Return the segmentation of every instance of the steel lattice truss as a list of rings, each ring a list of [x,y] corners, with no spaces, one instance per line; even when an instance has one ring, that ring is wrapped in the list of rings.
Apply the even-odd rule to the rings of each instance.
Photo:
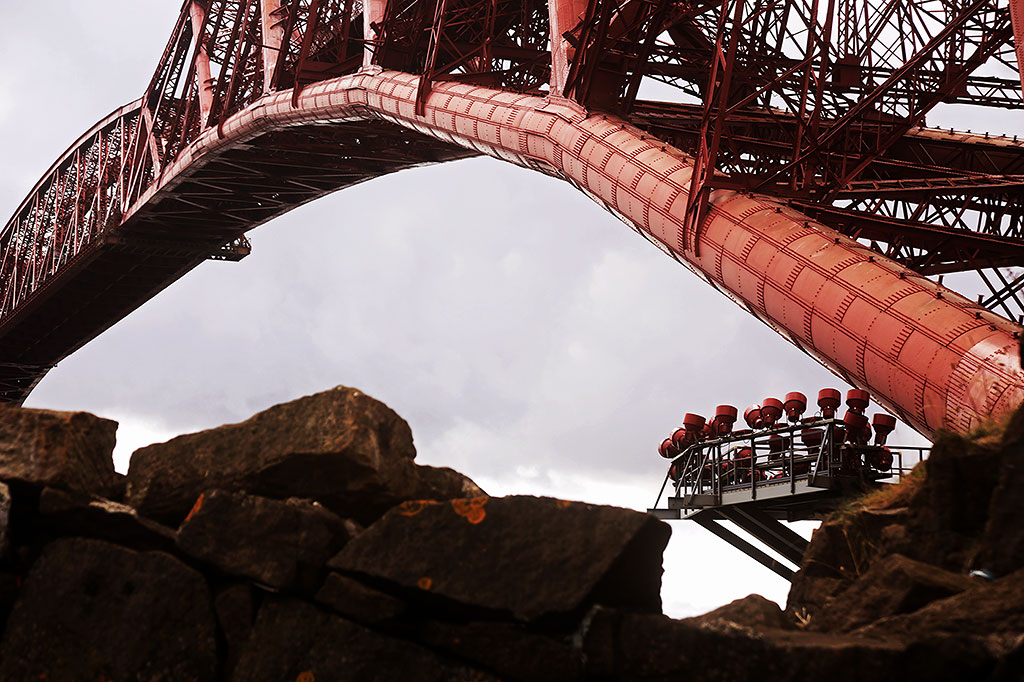
[[[100,121],[55,162],[0,233],[0,399],[20,402],[50,367],[206,258],[237,260],[249,252],[245,231],[318,196],[403,168],[484,153],[566,179],[852,383],[868,387],[920,429],[958,428],[956,394],[976,417],[1024,395],[1024,385],[979,340],[961,350],[957,377],[904,361],[904,347],[918,332],[947,347],[956,338],[907,312],[887,353],[894,376],[905,370],[916,388],[880,387],[868,367],[880,316],[863,323],[843,317],[857,302],[840,296],[829,314],[800,292],[801,273],[778,274],[776,255],[754,263],[758,244],[733,247],[716,233],[726,218],[766,240],[775,219],[750,217],[766,206],[797,233],[807,229],[941,300],[978,323],[948,323],[961,336],[986,328],[1006,339],[984,341],[1005,351],[1018,336],[1024,286],[1024,140],[928,127],[929,114],[946,105],[1024,109],[1013,30],[1024,30],[1024,2],[1000,0],[403,0],[187,0],[144,96]],[[560,130],[567,124],[576,132],[611,124],[621,147],[661,154],[638,170],[613,160],[620,147]],[[975,305],[923,278],[972,272],[981,293]],[[813,326],[829,316],[862,345],[847,353]],[[802,301],[802,323],[770,301],[775,283]],[[761,278],[755,292],[728,268],[729,257]],[[982,394],[971,385],[976,367],[1000,367]],[[889,315],[898,304],[881,296],[872,315]],[[744,197],[760,208],[735,213],[729,207]],[[786,251],[798,242],[779,238],[779,254],[805,259]],[[932,393],[941,394],[943,416],[937,416]]]

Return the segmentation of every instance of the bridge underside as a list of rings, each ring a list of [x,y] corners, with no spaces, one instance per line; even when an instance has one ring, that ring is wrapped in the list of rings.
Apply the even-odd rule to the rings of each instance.
[[[207,259],[236,260],[248,253],[245,232],[298,206],[338,190],[403,169],[471,157],[477,153],[381,120],[301,124],[270,131],[230,146],[178,175],[172,187],[165,187],[121,225],[84,249],[44,288],[35,293],[0,324],[0,401],[20,404],[50,368]]]

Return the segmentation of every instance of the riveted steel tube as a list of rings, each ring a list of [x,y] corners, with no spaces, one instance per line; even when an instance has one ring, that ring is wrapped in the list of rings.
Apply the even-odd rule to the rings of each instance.
[[[878,401],[927,436],[942,428],[963,433],[984,417],[1014,408],[1024,397],[1024,379],[1018,355],[1018,326],[768,197],[720,190],[711,193],[709,213],[700,231],[700,256],[686,248],[683,219],[693,160],[684,153],[611,116],[591,114],[565,100],[524,95],[455,83],[437,83],[425,103],[424,116],[414,113],[418,76],[370,70],[307,87],[293,108],[290,92],[268,95],[225,122],[222,136],[207,130],[163,174],[163,179],[140,199],[140,204],[167,190],[220,151],[270,129],[315,121],[385,119],[449,142],[565,179],[609,210],[665,252],[855,386],[869,390]]]

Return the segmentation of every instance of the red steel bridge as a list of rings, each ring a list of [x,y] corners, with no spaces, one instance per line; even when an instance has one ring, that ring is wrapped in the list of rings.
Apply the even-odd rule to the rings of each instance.
[[[0,400],[19,404],[51,367],[207,258],[235,260],[249,253],[246,231],[316,197],[401,169],[485,154],[562,179],[596,201],[661,250],[926,435],[942,428],[958,431],[1024,400],[1024,378],[1019,359],[1024,269],[1024,140],[928,126],[928,114],[948,105],[1024,109],[1014,36],[1024,36],[1024,0],[187,0],[142,98],[118,108],[82,135],[36,184],[0,234]],[[962,296],[941,284],[952,273],[967,289]]]

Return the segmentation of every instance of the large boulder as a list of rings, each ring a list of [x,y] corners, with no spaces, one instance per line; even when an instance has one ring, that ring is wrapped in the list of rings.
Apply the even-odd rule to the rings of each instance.
[[[217,593],[213,603],[217,620],[224,644],[221,657],[224,676],[229,675],[234,669],[249,638],[256,616],[258,604],[252,587],[245,583],[238,583],[224,588]]]
[[[947,633],[952,635],[968,633],[976,635],[1007,635],[1016,640],[1024,639],[1024,568],[992,582],[974,579],[974,585],[969,589],[936,601],[910,613],[896,614],[878,620],[859,629],[855,633],[870,636],[897,636],[914,637],[926,633]]]
[[[955,571],[961,571],[969,567],[977,550],[977,540],[982,535],[989,517],[995,489],[1000,482],[1001,464],[1007,461],[1007,451],[998,440],[994,442],[942,433],[936,439],[928,459],[923,464],[926,473],[920,492],[911,503],[913,546],[906,554],[912,558]]]
[[[22,581],[22,576],[15,573],[0,572],[0,629],[5,625],[10,612],[21,591]]]
[[[0,481],[0,559],[5,558],[8,554],[11,543],[11,527],[12,499],[10,490],[8,486]]]
[[[329,564],[334,569],[383,581],[428,599],[442,598],[463,605],[510,613],[517,619],[528,622],[546,615],[572,613],[592,602],[634,610],[660,612],[661,558],[671,532],[668,526],[652,516],[627,510],[545,498],[521,497],[461,499],[443,503],[421,501],[406,503],[391,511],[348,544]]]
[[[217,680],[217,639],[209,592],[202,575],[163,552],[136,552],[100,540],[66,539],[49,544],[31,569],[9,619],[0,650],[0,680],[45,680],[49,682],[78,682],[85,680],[200,682]]]
[[[779,606],[774,602],[758,594],[752,594],[736,600],[703,615],[690,618],[685,620],[696,623],[707,624],[718,622],[723,623],[732,623],[742,626],[753,628],[793,629],[794,625]]]
[[[1020,523],[1024,515],[1024,495],[1020,495],[1024,487],[1024,408],[1015,413],[1006,427],[1002,445],[1002,460],[999,465],[986,472],[987,476],[998,477],[988,510],[988,516],[975,565],[989,570],[1000,576],[1024,568],[1024,524]]]
[[[93,495],[47,487],[41,491],[38,503],[38,513],[48,527],[59,534],[81,536],[107,540],[138,549],[172,550],[175,545],[175,534],[173,530],[141,516],[130,506]]]
[[[332,609],[348,619],[364,624],[375,625],[397,620],[408,613],[409,609],[405,602],[394,596],[367,586],[356,580],[336,573],[330,573],[315,598],[317,602]]]
[[[415,450],[408,424],[384,404],[352,388],[340,387],[269,408],[245,421],[179,437],[135,451],[130,462],[125,500],[146,516],[176,527],[201,493],[211,489],[239,490],[274,498],[300,497],[316,500],[343,516],[369,523],[400,501],[422,498],[445,499],[483,493],[470,480],[449,469],[418,467],[413,461]]]
[[[872,608],[865,606],[862,615],[852,619],[838,613],[860,599],[861,589],[873,592],[862,597],[868,601],[892,599],[896,601],[878,613],[879,617],[894,615],[889,608],[905,611],[913,604],[920,604],[920,596],[931,591],[917,581],[931,582],[923,565],[935,566],[932,577],[945,573],[962,574],[979,567],[1003,576],[1024,566],[1024,535],[1019,520],[1024,511],[1019,490],[1024,481],[1024,408],[1004,424],[993,421],[969,436],[940,432],[929,457],[897,486],[888,487],[855,501],[822,523],[813,535],[790,591],[787,608],[792,616],[824,627],[850,628],[863,625]],[[906,568],[909,560],[918,563],[913,575],[892,576],[902,584],[893,591],[882,581],[859,582],[879,563],[895,555],[903,555],[900,565]],[[845,592],[835,615],[817,618],[817,613]],[[905,588],[911,589],[906,602],[896,593]],[[907,581],[917,584],[912,590]]]
[[[625,682],[668,682],[676,679],[691,682],[802,682],[824,680],[831,682],[956,682],[987,679],[996,664],[978,641],[952,642],[945,638],[908,643],[897,639],[875,639],[789,630],[753,629],[726,622],[676,621],[660,615],[614,613],[603,610],[591,616],[584,634],[588,679],[613,680]]]
[[[420,625],[416,631],[418,640],[436,650],[440,650],[492,672],[505,682],[576,682],[583,679],[583,658],[580,651],[557,639],[527,629],[522,624],[497,621],[480,621],[460,622],[430,621]]]
[[[953,573],[932,565],[913,560],[898,554],[892,554],[876,561],[872,567],[832,600],[809,623],[816,631],[847,632],[884,617],[913,612],[932,602],[964,591],[976,585],[976,581],[966,575]]]
[[[38,487],[49,486],[114,498],[120,494],[120,480],[114,470],[112,459],[117,423],[82,412],[60,412],[47,410],[0,406],[0,480],[24,482]]]
[[[257,582],[277,589],[288,588],[313,589],[319,584],[325,564],[358,531],[354,523],[347,522],[318,504],[306,500],[292,499],[281,501],[238,492],[210,491],[200,495],[187,518],[178,531],[177,544],[181,551],[190,556],[212,564],[227,574],[249,578]]]
[[[378,633],[302,602],[290,600],[264,602],[240,660],[231,679],[237,682],[327,681],[334,682],[394,681],[411,682],[496,682],[495,678],[483,672],[443,658],[421,646]]]
[[[848,587],[880,557],[895,549],[906,549],[904,539],[899,531],[905,531],[910,512],[903,506],[892,509],[861,508],[856,506],[825,520],[815,531],[801,561],[801,570],[795,574],[789,594],[787,610],[801,617],[812,616],[829,601]]]

